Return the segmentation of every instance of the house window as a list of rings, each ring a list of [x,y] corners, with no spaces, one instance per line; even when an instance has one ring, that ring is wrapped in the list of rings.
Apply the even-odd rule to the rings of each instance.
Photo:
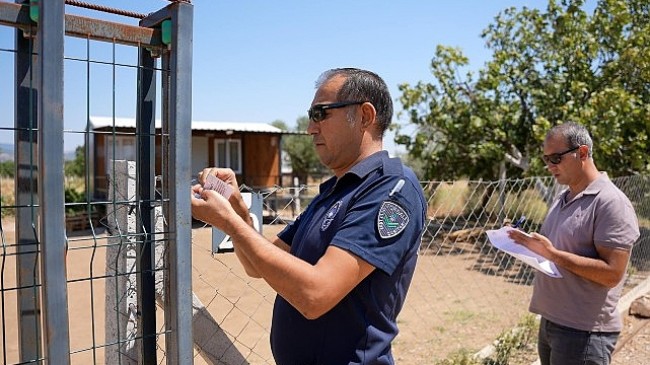
[[[112,160],[124,160],[135,161],[136,157],[135,136],[131,135],[130,136],[118,135],[113,138],[109,136],[106,140],[106,171],[108,172],[112,171]]]
[[[237,174],[242,174],[241,140],[236,139],[216,139],[214,144],[215,152],[215,159],[217,167],[223,167],[232,169]]]

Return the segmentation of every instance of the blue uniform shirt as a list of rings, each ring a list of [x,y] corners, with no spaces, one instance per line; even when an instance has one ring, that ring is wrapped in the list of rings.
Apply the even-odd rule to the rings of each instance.
[[[398,333],[396,318],[402,307],[415,268],[425,216],[426,203],[419,181],[413,172],[396,158],[389,158],[387,152],[380,151],[360,162],[338,180],[334,177],[320,185],[320,193],[294,223],[287,226],[278,236],[292,247],[290,253],[314,265],[323,256],[329,244],[349,251],[377,268],[326,314],[315,320],[308,320],[279,295],[275,301],[271,334],[272,352],[278,365],[394,364],[390,343]]]

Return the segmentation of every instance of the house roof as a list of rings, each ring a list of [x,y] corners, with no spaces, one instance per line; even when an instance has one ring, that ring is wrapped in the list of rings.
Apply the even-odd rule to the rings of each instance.
[[[192,130],[217,131],[224,131],[262,133],[289,134],[297,134],[294,132],[284,131],[276,127],[269,124],[263,123],[237,122],[194,121],[192,121],[191,126]],[[135,118],[121,118],[89,116],[89,127],[94,130],[108,127],[125,128],[136,128],[136,123]],[[161,120],[156,120],[156,128],[161,128]]]

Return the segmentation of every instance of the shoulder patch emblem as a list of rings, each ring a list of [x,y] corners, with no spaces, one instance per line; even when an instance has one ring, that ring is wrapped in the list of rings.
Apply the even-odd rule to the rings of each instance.
[[[384,239],[394,237],[401,233],[407,225],[409,221],[409,217],[405,210],[399,205],[390,201],[384,201],[381,206],[377,218],[377,225],[380,237]]]
[[[342,201],[339,201],[330,207],[325,216],[325,217],[322,222],[321,227],[321,231],[325,231],[330,225],[338,213],[339,210],[342,204]]]

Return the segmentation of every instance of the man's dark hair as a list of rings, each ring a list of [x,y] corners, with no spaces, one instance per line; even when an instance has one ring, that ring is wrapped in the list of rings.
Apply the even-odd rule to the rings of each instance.
[[[338,68],[326,71],[319,77],[316,83],[316,88],[333,78],[339,76],[345,77],[345,81],[337,94],[337,101],[366,101],[371,103],[375,107],[377,114],[376,118],[380,129],[381,136],[383,137],[392,120],[393,112],[393,103],[387,85],[381,77],[370,71],[354,68]]]

